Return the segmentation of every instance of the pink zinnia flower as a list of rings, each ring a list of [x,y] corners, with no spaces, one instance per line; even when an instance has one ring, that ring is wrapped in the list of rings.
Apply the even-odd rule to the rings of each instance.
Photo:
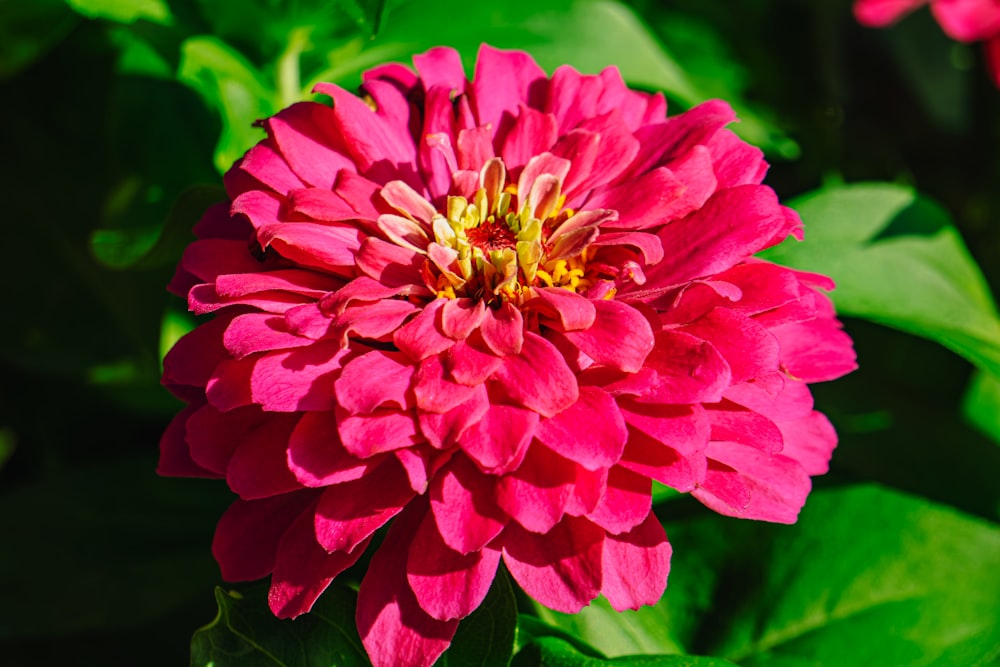
[[[810,490],[810,476],[824,473],[837,436],[813,404],[807,383],[835,378],[855,368],[854,352],[822,290],[832,281],[758,260],[751,255],[800,231],[800,221],[761,181],[767,168],[761,154],[724,127],[735,119],[728,105],[715,100],[668,119],[663,97],[629,90],[614,67],[590,77],[563,66],[549,78],[527,54],[483,47],[470,82],[455,51],[442,47],[414,57],[416,72],[395,63],[366,73],[360,98],[330,83],[317,86],[334,104],[297,103],[262,123],[268,135],[226,174],[229,201],[206,213],[171,285],[196,313],[215,316],[182,339],[165,359],[164,383],[190,405],[173,421],[162,441],[162,474],[223,477],[239,497],[219,522],[213,550],[227,581],[271,577],[270,606],[282,618],[306,613],[331,580],[357,560],[381,526],[390,527],[360,586],[356,623],[375,665],[429,665],[447,648],[458,622],[482,603],[501,561],[528,595],[557,611],[576,612],[601,593],[619,610],[657,602],[665,587],[671,549],[651,509],[651,479],[691,494],[718,513],[792,523]]]
[[[923,5],[930,4],[930,10],[945,33],[955,40],[966,43],[983,41],[987,64],[994,83],[1000,88],[1000,0],[855,0],[854,13],[859,23],[872,27],[886,27]]]

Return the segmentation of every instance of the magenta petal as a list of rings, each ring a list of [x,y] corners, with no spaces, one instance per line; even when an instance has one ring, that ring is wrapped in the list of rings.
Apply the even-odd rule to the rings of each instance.
[[[279,194],[286,195],[292,190],[304,187],[304,183],[292,170],[282,155],[277,150],[273,140],[267,139],[249,150],[243,157],[239,168]]]
[[[543,536],[529,532],[512,523],[503,534],[503,559],[510,573],[527,594],[548,608],[567,613],[575,613],[594,599],[601,590],[603,569],[602,555],[605,538],[605,531],[583,518],[567,517]]]
[[[654,604],[659,601],[666,587],[672,550],[662,526],[654,515],[650,513],[644,522],[626,534],[618,535],[608,535],[604,544],[603,557],[603,578],[601,591],[615,610],[620,611],[627,609],[637,609],[641,606]]]
[[[474,330],[478,327],[485,314],[485,306],[482,299],[459,298],[459,299],[446,299],[441,311],[441,321],[442,331],[448,336],[456,340],[463,340],[469,337]]]
[[[682,403],[716,402],[722,398],[722,393],[731,383],[732,373],[726,361],[714,346],[691,335],[680,332],[665,330],[657,333],[655,347],[646,360],[646,366],[655,371],[658,377],[658,384],[647,394],[639,399],[650,402]]]
[[[731,441],[757,448],[766,453],[773,454],[782,451],[783,445],[782,433],[776,424],[766,417],[754,411],[742,408],[728,401],[724,401],[716,406],[712,406],[706,412],[712,424],[712,440]]]
[[[341,344],[347,345],[352,333],[360,338],[380,340],[392,335],[409,317],[418,307],[406,301],[397,299],[383,299],[373,303],[358,305],[345,309],[344,313],[334,318],[332,324],[332,329],[341,340]]]
[[[495,477],[483,473],[463,455],[457,454],[451,461],[436,477],[430,488],[430,501],[438,531],[446,545],[458,552],[465,554],[482,549],[499,534],[507,523],[508,517],[497,505],[494,497]]]
[[[234,452],[227,465],[226,476],[230,488],[244,499],[250,500],[294,491],[301,487],[287,466],[287,449],[290,438],[300,415],[279,414],[271,417],[249,433]]]
[[[516,471],[502,476],[497,487],[497,503],[512,518],[528,530],[538,533],[546,533],[561,520],[574,494],[574,487],[577,477],[577,465],[536,442],[529,448],[523,461]]]
[[[575,331],[589,328],[593,325],[596,317],[596,310],[594,303],[580,295],[562,288],[554,288],[544,287],[535,289],[537,297],[524,304],[525,310],[536,310],[557,326],[559,331]]]
[[[215,473],[224,474],[234,451],[249,435],[271,416],[264,413],[256,406],[246,406],[223,413],[211,405],[205,405],[196,411],[186,420],[186,438],[191,458],[199,465]]]
[[[839,378],[857,368],[856,356],[849,336],[842,331],[840,323],[832,318],[819,318],[808,322],[783,325],[770,330],[780,344],[781,365],[792,376],[806,382],[819,382]]]
[[[499,380],[505,393],[522,405],[546,417],[551,417],[576,401],[579,395],[576,378],[555,346],[540,336],[531,332],[525,332],[521,354],[506,357],[494,376]]]
[[[367,237],[362,243],[355,259],[357,267],[361,271],[382,284],[401,287],[419,285],[423,279],[420,270],[424,260],[420,254],[411,249],[402,247],[374,237]]]
[[[436,525],[434,515],[428,511],[410,545],[406,566],[407,580],[421,608],[434,618],[444,621],[463,618],[472,612],[482,603],[492,584],[500,558],[500,551],[489,547],[465,554],[453,550],[443,541]]]
[[[496,356],[486,349],[480,337],[466,341],[459,341],[443,355],[444,368],[454,381],[467,386],[474,386],[482,384],[489,379],[502,362],[501,358]]]
[[[315,536],[326,551],[351,551],[399,512],[415,495],[400,464],[395,459],[387,458],[384,463],[373,470],[362,479],[339,484],[329,487],[322,493],[315,514]]]
[[[284,316],[267,313],[249,313],[235,317],[227,328],[224,337],[224,343],[228,350],[238,358],[257,352],[298,347],[313,344],[312,340],[298,336],[287,331]]]
[[[476,389],[472,387],[457,383],[446,377],[446,371],[439,356],[431,356],[421,361],[414,378],[413,391],[418,409],[431,412],[444,413],[469,400]]]
[[[691,494],[712,509],[725,515],[783,523],[794,523],[811,488],[811,480],[803,468],[792,459],[781,454],[770,456],[756,449],[733,443],[710,443],[707,453],[709,457],[736,471],[738,483],[745,487],[747,495],[745,501],[735,500],[726,490],[711,482],[708,476],[703,486]]]
[[[549,150],[555,142],[558,136],[555,117],[549,114],[521,105],[513,126],[505,138],[501,151],[504,163],[510,170],[525,165],[534,157]]]
[[[336,576],[355,563],[364,551],[368,541],[359,544],[354,551],[328,553],[317,541],[312,514],[309,510],[301,513],[284,534],[278,546],[268,599],[269,607],[278,618],[294,618],[310,611],[315,602]]]
[[[185,435],[185,427],[189,417],[200,408],[196,405],[188,406],[174,417],[161,437],[159,445],[160,456],[157,467],[157,474],[169,476],[190,477],[219,477],[218,473],[206,468],[195,461],[192,456]]]
[[[728,309],[716,308],[705,316],[688,325],[681,327],[680,331],[691,334],[709,342],[725,359],[730,369],[732,376],[731,382],[735,384],[772,371],[778,367],[779,354],[783,351],[779,348],[779,341],[770,331],[752,319]]]
[[[466,80],[464,68],[458,52],[453,49],[445,47],[435,47],[424,53],[413,56],[413,63],[426,90],[435,86],[441,86],[460,93],[464,91]]]
[[[682,492],[690,491],[704,479],[707,464],[705,454],[710,435],[708,420],[703,407],[697,406],[663,406],[658,413],[641,415],[638,411],[623,411],[627,421],[636,421],[638,426],[630,426],[630,436],[620,464],[624,468],[658,481]],[[643,405],[632,406],[637,410]]]
[[[306,216],[314,220],[328,222],[340,222],[358,218],[358,214],[353,206],[333,191],[321,188],[297,189],[289,193],[289,208],[292,212]]]
[[[812,476],[825,474],[828,470],[830,457],[837,443],[837,435],[829,421],[823,414],[815,411],[805,417],[794,421],[779,423],[785,445],[781,454],[798,462],[808,474]]]
[[[350,454],[341,443],[334,414],[328,411],[304,413],[291,435],[288,443],[287,462],[289,469],[300,484],[310,487],[322,487],[362,478],[381,461],[381,457],[359,459]]]
[[[891,24],[923,4],[927,4],[931,0],[855,0],[853,9],[856,20],[863,25],[871,27],[883,27]]]
[[[340,436],[346,450],[358,458],[367,458],[378,454],[413,445],[418,441],[415,415],[412,410],[403,410],[384,408],[378,408],[368,415],[351,415],[340,407],[336,411]]]
[[[348,361],[344,366],[342,372],[334,383],[334,388],[339,405],[352,414],[367,414],[382,406],[404,408],[408,406],[407,393],[414,370],[402,354],[374,350]]]
[[[374,667],[430,667],[449,646],[458,624],[457,620],[439,621],[427,614],[419,605],[406,578],[406,566],[410,545],[426,510],[423,503],[414,503],[391,526],[383,543],[375,554],[360,586],[356,619],[362,641]]]
[[[418,420],[421,432],[432,447],[439,449],[449,448],[456,444],[464,432],[483,417],[489,408],[489,399],[484,385],[475,386],[472,396],[466,401],[443,413],[419,411]]]
[[[524,339],[524,326],[520,310],[508,301],[504,301],[498,309],[491,308],[487,310],[480,326],[480,331],[486,344],[499,356],[516,355],[520,353]]]
[[[481,418],[463,432],[459,439],[459,443],[465,453],[473,459],[485,470],[504,472],[515,468],[521,464],[538,426],[539,418],[536,412],[506,405],[490,405]]]
[[[281,256],[307,267],[313,267],[346,277],[352,277],[356,257],[363,237],[359,229],[350,225],[339,223],[329,223],[325,224],[301,222],[294,223],[272,223],[258,228],[258,239],[263,248],[272,246]]]
[[[215,372],[219,364],[227,360],[230,356],[224,345],[224,332],[233,317],[221,315],[203,324],[180,338],[163,360],[164,371],[162,381],[168,388],[174,389],[173,385],[205,387]]]
[[[440,311],[447,301],[443,299],[437,299],[432,301],[412,319],[398,329],[393,335],[393,339],[397,347],[415,361],[419,361],[442,352],[454,345],[455,341],[444,335],[440,318]]]
[[[615,466],[609,470],[604,492],[595,508],[585,515],[589,520],[611,533],[616,535],[630,531],[644,521],[650,515],[652,508],[651,483],[649,477],[631,471],[621,466]]]
[[[609,467],[618,461],[622,455],[627,437],[625,422],[613,398],[598,387],[581,387],[578,401],[557,415],[541,421],[537,433],[538,439],[554,451],[578,463],[589,470],[596,470]]]
[[[237,500],[230,505],[217,524],[212,544],[212,552],[221,569],[222,577],[228,581],[249,581],[261,578],[272,572],[280,540],[289,525],[301,514],[311,517],[316,496],[315,492],[297,492],[253,501]]]
[[[628,372],[638,371],[654,346],[653,332],[647,320],[634,308],[621,302],[613,301],[595,301],[596,317],[594,324],[588,329],[577,331],[568,331],[564,334],[567,339],[597,363]]]
[[[334,113],[328,106],[311,102],[303,102],[292,105],[265,122],[265,127],[277,146],[280,153],[295,173],[305,182],[316,187],[332,188],[340,169],[356,170],[353,160],[349,157],[343,137],[335,130]]]
[[[480,126],[492,124],[495,133],[501,126],[501,121],[505,113],[513,116],[523,102],[536,109],[541,108],[541,97],[544,93],[544,84],[547,77],[531,56],[521,51],[502,51],[483,44],[479,51],[472,85],[476,115]]]
[[[250,387],[253,401],[269,411],[292,412],[303,410],[323,410],[332,408],[334,404],[334,379],[341,369],[343,363],[349,354],[349,350],[340,348],[335,342],[323,342],[285,352],[277,352],[263,355],[254,363],[250,379]]]

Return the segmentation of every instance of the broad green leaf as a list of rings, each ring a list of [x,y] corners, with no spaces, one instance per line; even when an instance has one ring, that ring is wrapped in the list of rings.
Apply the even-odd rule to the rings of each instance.
[[[579,652],[568,642],[560,638],[548,636],[539,638],[520,652],[513,663],[514,667],[615,667],[620,666],[643,667],[734,667],[734,663],[719,658],[677,655],[643,655],[625,656],[607,659],[589,656]]]
[[[454,6],[446,2],[410,2],[392,9],[392,19],[373,41],[356,43],[364,49],[354,55],[346,51],[336,54],[330,68],[314,75],[312,81],[335,80],[355,88],[360,71],[378,63],[391,60],[408,61],[412,55],[440,45],[452,46],[460,51],[468,67],[473,63],[480,44],[485,42],[499,48],[528,50],[549,73],[559,65],[570,64],[582,71],[594,73],[609,65],[616,65],[631,84],[664,91],[687,103],[699,102],[701,98],[675,60],[657,41],[632,10],[620,3],[606,0],[514,0],[500,6],[488,3],[472,3],[464,6],[461,17],[455,15]]]
[[[89,18],[101,18],[123,23],[132,23],[138,20],[145,20],[163,25],[170,25],[174,21],[168,3],[164,0],[66,0],[67,4],[80,14]]]
[[[177,262],[184,249],[193,239],[191,230],[209,206],[225,199],[225,192],[220,186],[192,186],[182,193],[174,203],[164,224],[150,225],[135,228],[95,230],[91,236],[91,247],[96,258],[107,267],[118,269],[145,269],[171,265]]]
[[[979,372],[973,379],[964,398],[963,405],[964,414],[974,426],[1000,444],[1000,377],[984,372]]]
[[[860,317],[934,340],[987,370],[1000,375],[1000,322],[987,284],[945,211],[907,187],[888,184],[861,184],[826,188],[788,203],[799,212],[805,224],[806,240],[801,243],[790,240],[762,254],[763,258],[800,269],[830,275],[838,285],[832,296],[841,314]]]
[[[518,614],[517,630],[515,642],[515,651],[519,652],[525,647],[541,638],[553,637],[570,644],[577,652],[586,656],[601,658],[607,657],[599,651],[574,635],[554,625],[548,624],[535,616],[526,614]]]
[[[910,667],[951,667],[957,665],[989,665],[1000,653],[1000,568],[1000,527],[920,499],[868,485],[814,492],[796,526],[782,527],[712,516],[668,526],[675,549],[672,582],[662,602],[674,618],[695,617],[698,621],[683,630],[690,651],[723,656],[745,667],[786,666],[841,667],[845,665],[906,665]]]
[[[218,615],[212,622],[195,632],[191,644],[191,667],[340,667],[371,667],[355,627],[356,593],[346,586],[335,582],[322,595],[310,613],[293,620],[277,619],[267,606],[265,588],[250,589],[245,593],[216,588],[215,595],[218,606]]]
[[[345,12],[361,25],[365,25],[370,36],[376,36],[384,26],[387,13],[388,13],[387,0],[340,0],[339,4]]]
[[[265,78],[243,55],[221,40],[210,36],[197,36],[186,39],[181,47],[181,61],[177,77],[197,92],[209,107],[214,108],[220,113],[223,126],[221,136],[215,150],[215,166],[221,172],[226,171],[247,150],[263,138],[262,130],[253,126],[255,121],[269,116],[277,110],[277,93],[266,82]]]
[[[537,604],[536,609],[541,619],[561,628],[575,636],[582,638],[605,655],[614,657],[640,653],[657,654],[679,654],[684,652],[684,647],[674,639],[667,610],[664,606],[645,607],[632,611],[616,612],[605,598],[601,597],[576,614],[566,614],[550,610]]]
[[[440,667],[505,667],[509,664],[513,651],[517,620],[516,600],[506,571],[500,568],[489,592],[482,604],[471,614],[460,622],[450,647],[439,661]]]

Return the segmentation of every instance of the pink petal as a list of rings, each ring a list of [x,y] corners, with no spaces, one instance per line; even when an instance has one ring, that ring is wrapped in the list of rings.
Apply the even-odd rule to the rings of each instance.
[[[239,499],[233,502],[218,522],[212,544],[212,553],[220,567],[223,579],[230,581],[249,581],[261,578],[272,572],[280,540],[290,524],[302,513],[311,518],[316,496],[315,492],[298,492],[249,501]]]
[[[731,441],[757,448],[768,454],[774,454],[783,450],[782,432],[775,423],[763,415],[748,409],[744,409],[728,401],[724,401],[715,406],[710,406],[706,413],[709,417],[712,427],[712,440]]]
[[[734,384],[777,370],[779,355],[783,351],[776,336],[752,319],[724,308],[717,308],[702,318],[678,330],[696,336],[711,343],[713,347],[721,353],[730,367]]]
[[[784,325],[770,330],[780,345],[781,365],[791,375],[806,382],[816,382],[832,380],[851,372],[857,368],[856,356],[850,337],[843,332],[839,322],[832,318],[821,318],[808,322]]]
[[[205,387],[215,373],[217,367],[231,357],[223,344],[224,331],[232,320],[232,316],[220,315],[196,328],[179,339],[166,355],[163,361],[164,369],[162,383],[173,390],[175,385],[198,387]]]
[[[457,143],[457,154],[459,165],[463,170],[469,170],[476,173],[477,180],[479,170],[486,162],[495,157],[492,141],[492,128],[484,126],[479,126],[474,128],[466,129],[459,132]]]
[[[491,123],[495,134],[500,128],[505,114],[512,119],[520,105],[524,103],[536,109],[540,109],[546,76],[531,56],[521,51],[502,51],[483,44],[479,51],[472,86],[475,111],[480,127]]]
[[[377,340],[384,340],[394,333],[409,316],[417,310],[417,306],[406,301],[397,299],[383,299],[372,303],[347,308],[344,313],[334,318],[332,324],[332,332],[339,337],[342,345],[347,345],[352,333],[359,338]]]
[[[413,56],[413,63],[426,90],[437,85],[460,93],[464,91],[466,80],[464,68],[459,54],[456,50],[445,47],[435,47],[424,53]]]
[[[334,578],[356,562],[367,546],[367,540],[358,546],[354,551],[329,553],[317,542],[312,513],[308,510],[301,513],[284,534],[278,547],[268,599],[270,609],[279,618],[295,618],[309,611]]]
[[[475,386],[483,383],[490,378],[502,362],[501,358],[491,353],[479,335],[464,341],[459,341],[442,356],[444,368],[454,381],[467,386]]]
[[[217,474],[224,475],[233,453],[244,440],[269,417],[256,406],[241,407],[227,412],[222,412],[210,405],[205,405],[189,416],[186,425],[186,437],[192,459],[199,465]]]
[[[289,440],[300,416],[281,414],[272,416],[249,433],[232,455],[226,468],[226,478],[230,488],[242,498],[248,500],[286,493],[302,488],[287,466],[287,450]]]
[[[732,443],[713,443],[709,445],[707,453],[709,457],[732,469],[737,479],[728,481],[728,485],[742,485],[746,490],[746,497],[734,496],[725,486],[713,482],[711,476],[707,476],[701,488],[694,490],[692,494],[711,509],[725,515],[783,523],[794,523],[811,488],[811,481],[808,474],[797,462],[781,454],[770,456],[756,449]]]
[[[458,624],[457,620],[439,621],[427,614],[419,605],[406,578],[406,565],[409,549],[419,524],[426,510],[423,503],[414,503],[391,526],[385,540],[372,559],[359,590],[356,618],[361,639],[374,667],[430,667],[449,646]]]
[[[362,478],[382,461],[382,457],[359,459],[350,454],[341,443],[334,414],[328,411],[322,412],[306,412],[300,419],[289,439],[287,454],[287,465],[299,483],[309,487],[324,487]]]
[[[590,118],[580,125],[581,129],[596,133],[600,136],[599,148],[589,175],[571,191],[567,193],[568,201],[572,207],[578,193],[584,193],[592,189],[614,182],[621,177],[640,151],[640,142],[632,132],[624,125],[620,112],[616,110],[600,116]]]
[[[629,174],[636,175],[645,173],[665,164],[670,160],[686,155],[694,146],[707,144],[725,125],[736,120],[736,115],[728,104],[721,100],[710,100],[684,112],[669,118],[663,122],[647,125],[635,131],[635,138],[641,147],[629,167]]]
[[[454,340],[444,335],[440,312],[446,303],[446,299],[437,299],[429,303],[413,318],[394,333],[393,339],[397,347],[415,361],[420,361],[430,356],[439,354],[455,344]]]
[[[334,389],[339,405],[352,414],[367,414],[373,412],[376,408],[394,406],[402,409],[408,407],[407,393],[414,370],[401,354],[374,350],[349,360],[344,366],[342,372],[334,383]]]
[[[536,412],[545,417],[551,417],[576,401],[579,395],[575,376],[554,346],[542,337],[532,332],[525,332],[523,345],[520,354],[506,357],[494,376],[502,385],[503,391],[519,404]]]
[[[446,467],[434,479],[430,488],[430,502],[438,531],[445,544],[456,551],[465,554],[482,549],[500,533],[508,521],[508,517],[496,503],[494,496],[496,477],[482,473],[465,455],[457,454]]]
[[[384,463],[359,480],[346,482],[329,487],[321,494],[314,518],[315,535],[320,545],[329,552],[339,551],[350,552],[398,513],[415,495],[400,464],[395,459],[387,458]]]
[[[269,138],[250,149],[243,157],[239,165],[240,169],[281,195],[286,195],[292,190],[304,187],[304,183],[292,170],[282,155],[277,151],[274,141]]]
[[[442,331],[448,336],[456,340],[463,340],[469,337],[474,330],[478,327],[485,314],[485,307],[482,299],[458,298],[460,299],[446,299],[441,311],[441,321]]]
[[[731,384],[732,374],[726,361],[712,344],[682,332],[665,330],[657,333],[655,347],[646,360],[646,367],[655,371],[657,375],[657,385],[638,399],[645,402],[685,403],[716,402],[721,399],[723,391]]]
[[[159,445],[160,456],[157,467],[157,474],[168,476],[191,477],[219,477],[219,473],[205,467],[194,460],[185,437],[185,431],[186,423],[191,415],[200,409],[198,405],[189,405],[174,417],[161,437]]]
[[[277,146],[279,152],[298,177],[308,184],[327,189],[332,187],[340,170],[357,171],[353,161],[350,157],[344,139],[336,130],[334,112],[328,106],[311,102],[295,103],[264,122],[265,127]]]
[[[604,492],[595,508],[585,516],[589,520],[613,534],[620,534],[630,531],[648,518],[652,509],[651,484],[649,477],[635,473],[621,466],[616,466],[609,469]]]
[[[1000,33],[1000,5],[992,0],[940,0],[931,3],[931,11],[945,33],[954,39],[964,42],[972,42],[991,38]]]
[[[320,342],[307,347],[263,355],[254,363],[249,383],[253,402],[262,406],[266,411],[293,412],[305,410],[325,410],[334,407],[334,382],[349,354],[349,350],[343,349],[335,342]]]
[[[289,208],[291,212],[305,216],[314,220],[328,222],[340,222],[359,218],[358,214],[354,207],[342,197],[329,189],[320,188],[296,189],[289,193]]]
[[[576,464],[553,452],[537,442],[529,447],[521,465],[513,472],[503,476],[497,486],[496,499],[499,506],[516,521],[530,531],[538,533],[546,533],[556,525],[566,512],[566,508],[573,496],[577,472]]]
[[[712,166],[720,189],[744,185],[761,183],[768,169],[763,153],[760,149],[745,142],[729,129],[723,129],[714,135],[707,145],[712,157]]]
[[[537,297],[523,304],[525,309],[537,311],[545,317],[549,326],[553,324],[561,331],[565,331],[587,329],[593,325],[596,317],[596,309],[593,303],[580,295],[561,288],[550,288],[542,287],[534,290]]]
[[[500,152],[506,166],[511,169],[526,165],[533,157],[545,152],[551,148],[558,136],[555,118],[550,114],[535,110],[521,104],[516,119],[511,129],[505,138]]]
[[[480,419],[465,430],[458,439],[461,449],[485,470],[501,473],[518,467],[522,462],[538,426],[539,418],[536,412],[511,406],[491,404]]]
[[[413,445],[417,443],[417,429],[415,416],[412,410],[403,410],[384,408],[378,408],[371,413],[362,415],[351,415],[345,410],[337,408],[338,430],[345,449],[357,458],[367,458],[378,454]]]
[[[469,400],[475,392],[474,388],[453,381],[446,377],[445,368],[439,356],[431,356],[421,361],[414,378],[413,391],[418,409],[431,412],[444,413]]]
[[[224,343],[227,349],[238,358],[257,352],[298,347],[313,344],[313,340],[294,335],[286,330],[284,316],[267,313],[249,313],[235,317],[227,328],[224,337]]]
[[[403,286],[420,285],[423,279],[420,270],[425,260],[420,254],[410,249],[369,236],[362,242],[356,258],[357,268],[378,282],[388,286]]]
[[[574,614],[596,597],[602,587],[604,566],[602,560],[606,532],[585,519],[574,517],[567,517],[543,536],[527,531],[514,524],[509,525],[503,536],[503,559],[510,573],[527,594],[540,603],[555,610]]]
[[[353,277],[355,258],[360,247],[363,236],[356,227],[338,223],[320,224],[298,222],[269,224],[258,229],[258,239],[263,247],[271,246],[283,257],[304,266],[325,270],[344,277]]]
[[[582,352],[590,357],[597,363],[628,372],[635,372],[642,368],[643,363],[654,347],[653,332],[647,320],[634,308],[618,301],[593,301],[597,314],[594,324],[586,330],[564,332],[565,337]]]
[[[830,458],[837,443],[837,434],[827,418],[821,413],[814,411],[804,418],[793,421],[779,423],[785,445],[781,454],[798,462],[810,476],[822,475],[828,471]]]
[[[706,472],[705,451],[709,442],[710,430],[708,420],[701,406],[664,406],[658,410],[649,409],[644,412],[639,411],[644,406],[634,405],[628,410],[622,410],[627,421],[637,423],[630,426],[630,434],[620,465],[627,469],[655,480],[683,492],[689,491],[702,481]]]
[[[854,14],[859,23],[871,27],[883,27],[891,24],[930,0],[856,0],[853,7]]]
[[[597,387],[581,387],[578,401],[552,418],[542,420],[537,431],[538,439],[554,451],[590,470],[596,470],[609,467],[621,458],[627,437],[625,422],[613,398]]]
[[[432,513],[427,512],[410,545],[406,566],[407,580],[421,608],[434,618],[444,621],[463,618],[471,613],[482,603],[492,584],[500,558],[500,550],[487,547],[467,554],[462,554],[449,548],[439,533]]]
[[[637,609],[641,606],[654,604],[659,601],[666,587],[672,550],[662,526],[653,514],[649,514],[644,522],[624,535],[607,535],[603,552],[603,578],[601,591],[615,610]]]
[[[459,439],[466,430],[481,419],[486,413],[489,408],[489,401],[485,386],[479,385],[474,388],[473,396],[465,402],[444,413],[438,413],[419,411],[418,419],[421,432],[431,446],[440,449],[449,448],[457,444]]]
[[[499,356],[516,355],[520,353],[524,340],[524,326],[520,310],[505,300],[498,309],[491,308],[487,310],[480,326],[480,331],[486,344]]]

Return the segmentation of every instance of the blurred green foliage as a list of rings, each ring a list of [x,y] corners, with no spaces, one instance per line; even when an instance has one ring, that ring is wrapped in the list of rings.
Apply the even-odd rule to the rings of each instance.
[[[665,92],[674,112],[715,96],[730,101],[743,120],[734,129],[766,151],[773,165],[767,181],[803,214],[808,239],[771,250],[774,260],[833,275],[841,287],[832,294],[857,345],[862,370],[814,392],[842,436],[832,466],[795,527],[780,527],[726,519],[666,492],[656,496],[676,554],[669,589],[659,606],[619,615],[601,601],[573,618],[536,609],[501,576],[482,609],[464,621],[445,664],[468,664],[485,637],[495,638],[481,664],[635,665],[985,665],[998,656],[1000,474],[1000,331],[994,299],[1000,279],[1000,94],[987,79],[977,49],[952,43],[923,11],[885,31],[855,25],[848,0],[633,0],[532,0],[456,5],[442,0],[5,0],[0,3],[0,134],[4,151],[0,174],[5,210],[5,319],[0,331],[0,561],[8,603],[0,614],[0,653],[6,666],[57,663],[117,665],[235,664],[246,648],[239,637],[293,649],[308,640],[322,659],[360,660],[348,587],[339,585],[321,601],[339,631],[327,633],[319,620],[289,625],[269,617],[258,589],[211,593],[220,580],[209,550],[213,525],[230,498],[221,484],[155,478],[156,442],[180,404],[158,386],[161,356],[195,322],[164,288],[202,210],[222,197],[221,173],[263,135],[253,122],[309,94],[318,80],[356,88],[362,70],[443,44],[457,47],[470,66],[480,42],[530,51],[547,71],[565,62],[589,73],[616,64],[631,85]]]

